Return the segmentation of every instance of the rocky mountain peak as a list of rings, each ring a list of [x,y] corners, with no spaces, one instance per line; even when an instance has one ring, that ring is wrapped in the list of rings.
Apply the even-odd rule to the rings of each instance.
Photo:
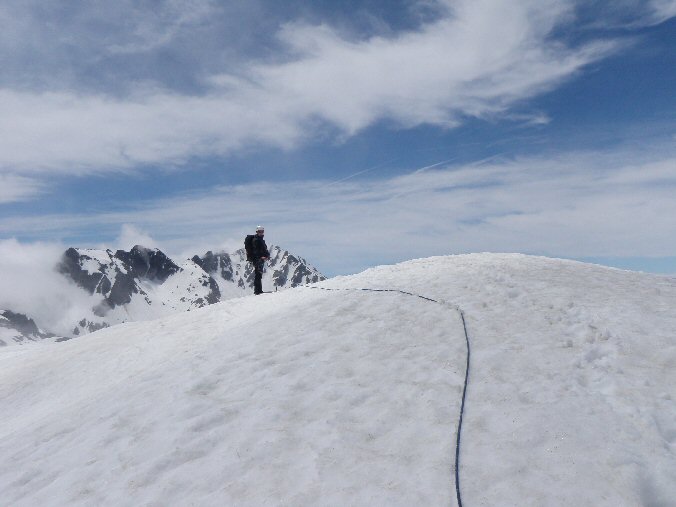
[[[91,303],[73,319],[70,336],[86,334],[108,326],[128,321],[152,319],[178,311],[184,311],[252,293],[254,274],[252,264],[247,262],[244,248],[232,253],[210,251],[178,263],[159,249],[136,245],[128,251],[124,250],[69,248],[63,253],[56,266],[57,270],[91,297]],[[324,276],[303,259],[275,246],[269,246],[271,256],[267,263],[263,281],[264,289],[270,291],[294,287],[323,280]],[[23,336],[31,340],[42,336],[37,324],[27,316],[10,312],[0,319],[0,327],[13,329],[11,336]],[[10,336],[6,330],[2,336]]]
[[[130,275],[136,278],[141,278],[162,283],[172,275],[178,272],[181,268],[177,265],[159,249],[150,249],[136,244],[129,252],[122,250],[117,250],[114,257],[120,260],[126,267]]]
[[[17,313],[10,310],[0,310],[0,346],[8,345],[10,342],[19,343],[25,341],[37,341],[55,337],[55,335],[44,331],[39,328],[34,320],[21,313]]]

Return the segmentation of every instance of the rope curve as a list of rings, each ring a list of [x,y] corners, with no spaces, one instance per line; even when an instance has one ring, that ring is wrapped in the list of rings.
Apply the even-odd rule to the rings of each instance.
[[[470,368],[470,344],[464,312],[457,304],[454,308],[460,315],[462,321],[466,344],[467,353],[466,354],[466,362],[465,375],[460,408],[456,441],[455,460],[455,477],[456,495],[458,507],[462,507],[462,502],[460,490],[459,463],[462,426]],[[330,291],[346,291],[351,290],[373,292],[395,292],[414,297],[445,306],[449,305],[431,298],[417,294],[397,289],[378,289],[366,288],[344,289],[337,289],[314,286],[305,286],[309,288]]]

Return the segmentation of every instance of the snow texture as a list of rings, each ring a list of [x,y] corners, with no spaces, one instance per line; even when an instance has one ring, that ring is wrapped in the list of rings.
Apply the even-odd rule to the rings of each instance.
[[[676,493],[676,280],[566,261],[516,255],[476,254],[416,260],[321,282],[332,291],[303,288],[231,300],[153,321],[120,324],[71,341],[0,349],[0,409],[3,415],[0,436],[0,487],[3,504],[15,506],[86,505],[246,505],[456,505],[453,460],[466,353],[462,323],[455,304],[464,310],[473,351],[462,438],[460,474],[463,503],[467,506],[673,506]],[[367,287],[405,290],[439,300],[440,304],[394,292],[377,293],[354,290]]]

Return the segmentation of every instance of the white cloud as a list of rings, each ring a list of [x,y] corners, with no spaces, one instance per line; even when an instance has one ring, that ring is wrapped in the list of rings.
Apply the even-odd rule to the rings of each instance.
[[[676,16],[676,0],[615,0],[609,1],[595,0],[591,2],[580,2],[581,7],[590,7],[595,10],[595,19],[591,25],[603,29],[616,29],[620,28],[631,29],[657,25],[671,18]]]
[[[243,147],[257,144],[291,148],[324,130],[323,124],[342,137],[351,135],[381,120],[389,120],[405,128],[427,123],[452,128],[466,115],[479,117],[503,113],[517,101],[548,90],[614,50],[614,44],[597,40],[580,47],[568,47],[550,37],[553,29],[571,18],[571,3],[561,0],[529,0],[511,4],[496,0],[446,1],[446,15],[414,32],[351,41],[327,25],[287,24],[278,35],[289,51],[275,63],[252,63],[238,75],[222,74],[212,76],[208,94],[188,96],[146,86],[131,96],[121,97],[64,92],[34,92],[9,89],[0,90],[0,169],[25,172],[54,171],[79,174],[108,170],[128,169],[141,164],[182,164],[192,156],[228,154]],[[161,42],[162,36],[147,37]]]
[[[653,23],[657,24],[676,16],[676,0],[651,0],[649,4],[652,11],[652,19]]]
[[[125,223],[121,226],[120,233],[115,243],[120,249],[129,250],[136,245],[140,245],[149,248],[161,248],[161,246],[147,233],[141,230],[134,225]]]
[[[0,173],[0,204],[28,200],[41,193],[44,189],[44,185],[39,181],[35,179],[11,174],[4,174]]]
[[[46,330],[70,336],[72,330],[69,326],[83,315],[92,303],[92,299],[87,293],[70,282],[56,270],[56,265],[66,248],[58,243],[21,243],[14,239],[0,240],[0,309],[6,309],[25,314],[34,319],[39,326]]]
[[[113,54],[130,54],[149,51],[166,46],[182,33],[200,24],[206,23],[214,12],[218,3],[213,0],[168,0],[157,4],[145,6],[137,2],[121,2],[117,0],[114,10],[120,16],[124,16],[127,20],[126,25],[132,28],[127,40],[113,43],[107,46],[107,50]]]
[[[676,189],[676,156],[667,153],[651,156],[623,152],[614,154],[583,153],[502,161],[494,160],[476,164],[427,168],[399,177],[361,181],[356,178],[339,182],[303,182],[265,183],[217,188],[199,195],[176,196],[146,203],[141,207],[124,212],[82,216],[74,215],[0,219],[0,233],[43,236],[49,232],[58,236],[84,230],[108,231],[114,239],[121,224],[132,223],[158,239],[167,252],[186,256],[225,246],[226,251],[241,247],[242,238],[259,222],[266,224],[267,239],[305,257],[329,274],[353,272],[368,266],[428,255],[482,251],[510,251],[572,257],[671,256],[676,249],[676,201],[672,198]],[[252,214],[251,202],[260,204]]]

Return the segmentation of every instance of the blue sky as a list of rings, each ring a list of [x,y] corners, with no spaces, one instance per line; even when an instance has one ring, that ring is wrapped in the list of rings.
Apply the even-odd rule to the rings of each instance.
[[[370,266],[424,256],[482,251],[519,252],[587,260],[633,269],[676,274],[676,0],[567,1],[563,0],[464,0],[238,1],[54,2],[6,0],[0,7],[0,239],[19,249],[44,244],[126,248],[140,241],[178,256],[240,247],[243,236],[259,223],[266,224],[268,240],[303,256],[328,275],[356,272]]]

